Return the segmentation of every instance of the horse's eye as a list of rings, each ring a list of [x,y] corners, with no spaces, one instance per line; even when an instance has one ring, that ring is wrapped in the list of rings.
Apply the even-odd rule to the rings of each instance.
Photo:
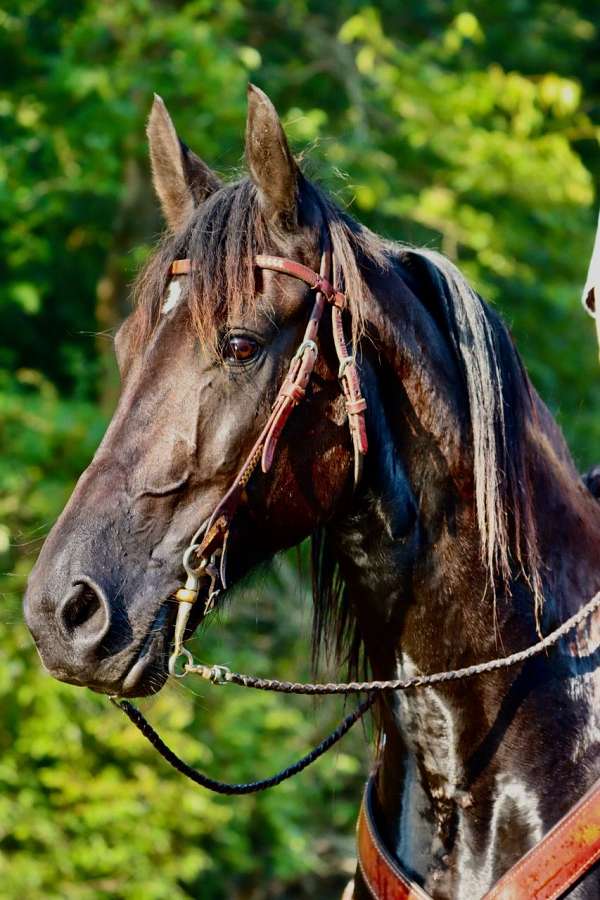
[[[248,361],[254,357],[258,350],[258,343],[251,338],[238,335],[233,335],[226,340],[224,348],[224,358],[228,361],[243,362]]]

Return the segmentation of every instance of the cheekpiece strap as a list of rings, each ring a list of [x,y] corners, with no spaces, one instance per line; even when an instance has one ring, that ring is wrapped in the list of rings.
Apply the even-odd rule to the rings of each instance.
[[[305,266],[290,259],[268,255],[259,255],[255,257],[257,267],[287,274],[304,282],[315,292],[314,301],[302,340],[290,362],[288,371],[273,404],[268,419],[227,492],[217,504],[198,544],[192,542],[191,549],[199,567],[221,553],[221,581],[224,587],[225,549],[232,520],[245,494],[246,486],[253,471],[260,464],[264,474],[271,468],[280,436],[293,409],[303,401],[318,357],[317,341],[320,323],[326,306],[331,306],[333,336],[339,363],[339,377],[344,395],[354,454],[354,475],[355,485],[360,480],[363,458],[368,448],[365,418],[367,404],[360,391],[360,383],[354,356],[350,353],[345,339],[342,312],[346,307],[346,295],[331,284],[332,257],[327,235],[318,273]],[[174,276],[190,274],[196,267],[190,259],[177,259],[171,264],[170,273]],[[192,570],[192,579],[197,577]]]

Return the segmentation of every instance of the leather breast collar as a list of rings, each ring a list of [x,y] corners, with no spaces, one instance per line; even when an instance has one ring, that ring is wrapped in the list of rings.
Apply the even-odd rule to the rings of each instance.
[[[483,900],[558,900],[581,877],[593,867],[600,857],[600,780],[598,780],[568,813],[485,894]],[[376,781],[371,775],[365,789],[357,826],[358,861],[362,876],[374,900],[433,900],[430,896],[405,873],[386,848],[377,828],[374,813]]]

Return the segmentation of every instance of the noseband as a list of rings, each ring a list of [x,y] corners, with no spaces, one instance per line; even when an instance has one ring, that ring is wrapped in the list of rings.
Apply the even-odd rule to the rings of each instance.
[[[317,337],[325,309],[330,306],[333,338],[339,364],[338,375],[344,396],[354,455],[354,484],[360,480],[363,459],[368,449],[365,419],[366,401],[362,395],[355,357],[349,351],[344,331],[343,312],[347,307],[346,295],[332,285],[331,272],[335,269],[329,238],[325,235],[319,273],[291,259],[269,255],[256,255],[255,267],[284,274],[302,281],[314,292],[315,297],[303,338],[291,360],[288,371],[274,402],[268,419],[227,492],[218,503],[207,524],[197,531],[183,555],[183,566],[187,576],[185,585],[176,592],[175,598],[179,603],[175,632],[175,649],[169,661],[169,672],[174,675],[178,657],[184,655],[191,662],[190,654],[182,645],[189,616],[199,594],[201,578],[210,579],[202,615],[210,611],[221,590],[226,587],[226,551],[231,523],[244,496],[247,483],[260,461],[263,474],[268,473],[272,465],[279,439],[293,408],[303,401],[318,357]],[[191,259],[178,259],[171,264],[171,275],[189,274],[194,270]]]

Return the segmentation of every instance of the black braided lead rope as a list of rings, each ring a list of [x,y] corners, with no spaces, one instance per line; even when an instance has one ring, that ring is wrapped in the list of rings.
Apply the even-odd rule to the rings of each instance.
[[[213,779],[193,768],[174,753],[164,742],[137,707],[126,700],[110,697],[112,703],[123,711],[149,742],[170,765],[193,782],[215,793],[226,795],[244,795],[269,789],[292,777],[310,765],[337,743],[368,710],[375,702],[377,694],[373,693],[358,705],[354,711],[344,718],[340,725],[312,750],[296,762],[271,777],[246,783],[228,783]]]
[[[288,693],[321,695],[369,692],[369,696],[350,714],[316,747],[295,763],[269,778],[246,783],[232,784],[212,779],[187,764],[168,747],[139,710],[127,700],[111,697],[111,702],[123,711],[157,751],[172,767],[197,784],[219,794],[240,795],[266,790],[292,777],[310,765],[337,743],[375,702],[379,693],[397,690],[406,690],[473,677],[485,673],[515,666],[543,653],[600,608],[600,591],[587,604],[546,637],[524,650],[486,662],[454,670],[410,678],[380,681],[319,684],[284,682],[231,672],[224,667],[188,666],[185,671],[196,672],[217,683],[231,683],[260,690]]]
[[[195,673],[217,684],[228,683],[264,691],[311,695],[350,694],[367,692],[404,691],[469,678],[490,672],[513,667],[545,652],[600,608],[600,591],[576,613],[544,638],[527,648],[509,655],[459,669],[424,675],[420,675],[405,679],[383,680],[341,683],[308,683],[280,681],[275,679],[267,679],[229,671],[226,667],[219,666],[212,667],[188,664],[185,668],[186,673]]]

